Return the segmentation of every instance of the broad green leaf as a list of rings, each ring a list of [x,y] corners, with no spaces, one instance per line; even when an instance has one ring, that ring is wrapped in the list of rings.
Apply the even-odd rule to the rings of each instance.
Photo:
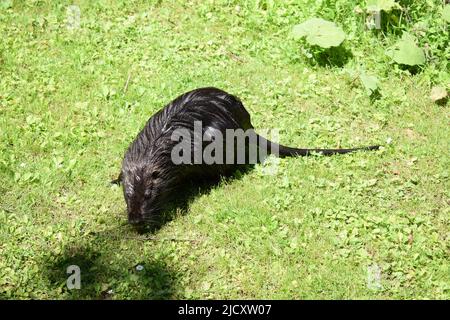
[[[379,80],[378,79],[376,76],[369,75],[364,72],[361,72],[360,77],[360,79],[367,92],[369,96],[373,94],[373,93],[377,91],[378,87]]]
[[[425,60],[425,56],[423,50],[416,45],[413,37],[405,32],[403,35],[401,40],[396,44],[391,56],[396,63],[412,66],[424,64]]]
[[[442,15],[443,19],[448,22],[450,22],[450,5],[446,5],[443,10]]]
[[[367,0],[366,5],[366,10],[369,11],[377,11],[375,12],[382,11],[388,12],[394,9],[401,9],[401,7],[398,3],[393,0]]]
[[[320,18],[313,18],[304,22],[293,27],[292,33],[295,39],[299,39],[305,37],[308,43],[312,45],[317,45],[323,48],[338,47],[345,39],[345,34],[343,30],[334,23]]]

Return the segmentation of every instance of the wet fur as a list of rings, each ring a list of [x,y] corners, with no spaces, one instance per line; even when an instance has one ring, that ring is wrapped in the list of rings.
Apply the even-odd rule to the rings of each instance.
[[[232,164],[187,164],[175,165],[171,159],[171,150],[179,141],[172,141],[171,137],[174,130],[184,128],[194,133],[194,121],[202,121],[202,128],[211,127],[218,130],[224,134],[226,129],[253,129],[249,114],[238,98],[219,89],[213,88],[202,88],[185,93],[174,100],[150,118],[145,126],[130,145],[125,155],[119,177],[115,182],[122,183],[130,224],[153,223],[161,209],[177,195],[178,187],[184,182],[191,179],[216,179],[221,176],[228,176],[244,165]],[[301,149],[282,146],[266,140],[268,144],[269,153],[276,146],[279,151],[278,156],[305,156],[315,152],[327,155],[347,153],[357,150],[375,150],[379,146],[351,149]],[[191,149],[195,148],[192,143]]]

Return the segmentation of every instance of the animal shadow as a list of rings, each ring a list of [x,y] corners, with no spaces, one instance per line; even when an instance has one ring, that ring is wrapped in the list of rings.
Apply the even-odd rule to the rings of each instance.
[[[239,169],[235,170],[227,175],[212,179],[199,179],[188,181],[181,185],[177,191],[176,196],[171,199],[162,209],[151,224],[142,225],[133,227],[136,232],[140,234],[155,233],[167,223],[173,220],[178,216],[187,214],[191,203],[198,197],[209,194],[213,188],[217,187],[224,182],[229,182],[240,179],[254,168],[254,165],[242,165]]]
[[[126,291],[126,297],[132,299],[173,299],[175,295],[174,282],[176,278],[175,274],[169,270],[166,263],[162,260],[130,262],[130,257],[126,257],[126,251],[123,258],[109,255],[104,252],[114,252],[120,255],[113,247],[119,246],[115,238],[121,235],[108,232],[95,234],[93,241],[98,243],[99,248],[83,244],[69,244],[66,250],[58,254],[48,254],[42,263],[42,270],[49,283],[50,287],[57,288],[64,299],[85,300],[83,299],[106,300],[114,299],[117,290]],[[70,278],[75,275],[71,266],[79,268],[79,288],[69,287],[69,283],[76,284]]]

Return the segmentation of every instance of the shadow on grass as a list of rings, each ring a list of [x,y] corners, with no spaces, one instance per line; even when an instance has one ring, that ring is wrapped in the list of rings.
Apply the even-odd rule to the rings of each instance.
[[[400,64],[399,67],[400,70],[407,71],[412,75],[416,75],[420,73],[424,70],[423,66],[415,65],[414,66],[404,65]]]
[[[400,36],[403,34],[403,30],[407,27],[407,20],[401,18],[402,10],[393,8],[390,12],[381,11],[379,12],[380,16],[379,19],[380,23],[379,27],[371,29],[372,33],[376,35],[382,36],[384,37],[389,34],[391,35]],[[366,22],[370,20],[370,16],[366,16],[367,19]]]
[[[115,228],[95,232],[91,232],[78,242],[68,243],[63,251],[58,253],[49,252],[44,255],[41,261],[41,272],[48,282],[48,286],[57,292],[62,299],[69,299],[82,300],[86,299],[105,300],[120,298],[135,299],[175,299],[179,296],[180,290],[176,285],[180,275],[171,270],[164,258],[160,257],[142,262],[139,252],[120,249],[123,241],[129,239],[133,242],[129,245],[137,245],[141,241],[152,241],[141,234],[156,233],[160,228],[180,214],[186,214],[190,204],[196,197],[208,194],[212,189],[223,181],[229,181],[241,178],[248,171],[254,166],[244,166],[226,177],[218,178],[214,180],[202,180],[192,181],[180,187],[175,198],[163,211],[155,224],[145,229],[136,230],[125,221],[126,217],[124,213],[124,222]],[[67,270],[71,266],[78,266],[80,271],[80,289],[68,289],[68,279],[74,275],[73,270]]]
[[[343,67],[353,56],[352,52],[343,45],[336,47],[332,47],[327,49],[323,49],[318,47],[315,48],[312,58],[310,61],[311,62],[318,65],[322,67]]]
[[[172,198],[155,219],[153,223],[149,225],[134,227],[132,228],[139,234],[155,233],[167,223],[173,220],[178,216],[187,214],[190,204],[198,197],[204,195],[208,195],[212,189],[218,186],[223,182],[229,182],[240,179],[247,173],[253,169],[255,165],[242,165],[236,170],[224,176],[211,179],[199,179],[188,182],[180,186],[176,193],[177,196]]]
[[[174,282],[176,278],[175,274],[169,270],[164,260],[158,260],[136,263],[130,263],[130,259],[125,257],[119,258],[115,255],[114,257],[109,257],[103,252],[116,252],[113,247],[105,249],[105,246],[119,246],[116,240],[109,234],[95,234],[94,237],[102,244],[107,237],[108,242],[98,250],[88,246],[75,244],[71,245],[63,252],[57,255],[48,255],[43,262],[42,270],[51,287],[58,287],[64,299],[90,299],[103,300],[114,299],[116,290],[123,292],[126,297],[132,299],[171,299],[175,298]],[[80,270],[80,289],[68,289],[67,280],[74,272],[67,272],[69,266],[78,266]],[[137,264],[143,267],[141,271],[136,268]]]
[[[0,293],[0,300],[6,300],[15,299],[12,297],[8,296],[5,294],[1,292]]]
[[[449,101],[449,97],[448,96],[444,98],[437,101],[436,100],[436,104],[439,104],[437,105],[444,107],[442,106],[446,106]]]
[[[382,98],[382,94],[381,93],[378,89],[370,95],[370,101],[371,103],[375,103],[376,101],[381,99]]]

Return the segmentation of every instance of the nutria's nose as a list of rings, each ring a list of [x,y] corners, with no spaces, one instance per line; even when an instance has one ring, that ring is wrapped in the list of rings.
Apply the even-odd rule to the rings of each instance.
[[[139,215],[133,215],[128,218],[129,223],[135,226],[142,225],[144,222],[143,218]]]

